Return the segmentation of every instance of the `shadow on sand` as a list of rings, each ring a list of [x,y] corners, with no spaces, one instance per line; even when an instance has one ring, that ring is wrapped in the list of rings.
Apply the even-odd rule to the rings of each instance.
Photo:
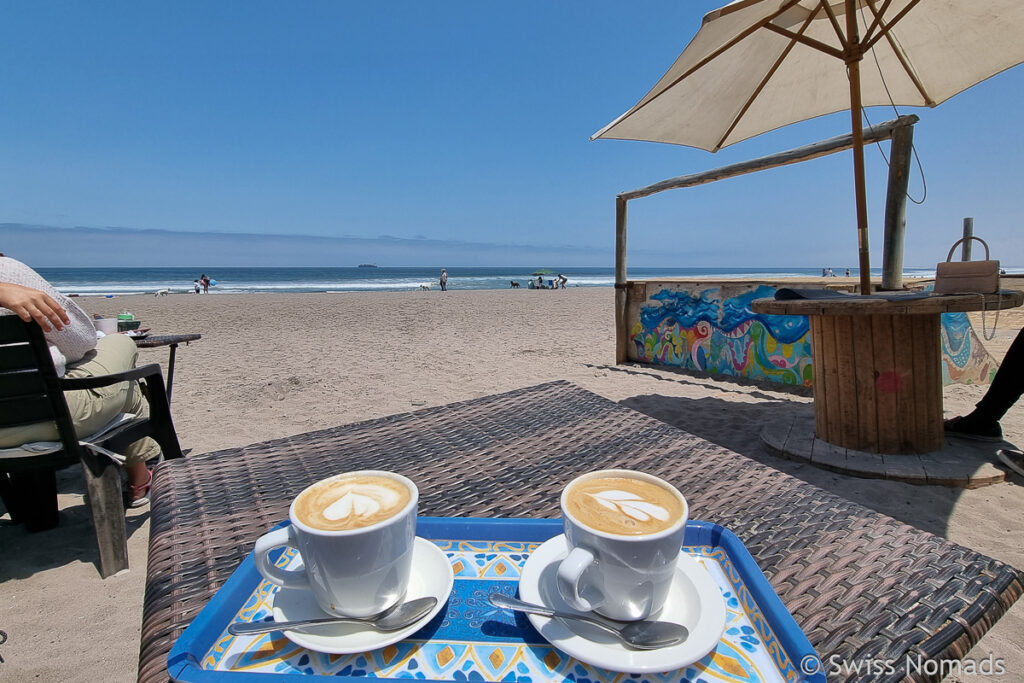
[[[60,515],[58,527],[49,530],[30,534],[26,532],[23,525],[12,523],[4,506],[0,503],[0,558],[0,583],[12,579],[23,579],[43,571],[79,562],[93,564],[99,579],[99,557],[89,508],[84,499],[84,486],[80,466],[76,465],[57,472],[57,484]],[[149,516],[149,508],[129,511],[126,519],[127,533],[130,538],[145,524]]]
[[[812,414],[811,404],[778,398],[776,391],[774,396],[763,396],[757,403],[735,402],[713,397],[689,398],[651,394],[634,396],[620,402],[624,405],[788,474],[877,511],[941,536],[948,537],[948,523],[957,502],[964,493],[961,489],[936,486],[922,486],[893,481],[857,478],[820,469],[808,464],[790,461],[771,455],[764,450],[759,437],[761,428],[769,422],[797,412]],[[1001,445],[990,445],[992,462],[997,462],[996,451]],[[1021,479],[1008,478],[1019,484]]]
[[[813,396],[813,388],[799,385],[785,385],[770,381],[723,375],[710,375],[704,372],[669,366],[659,366],[653,371],[649,365],[637,363],[627,363],[622,365],[584,364],[585,367],[611,372],[644,377],[660,381],[707,389],[722,393],[734,393],[762,400],[783,400],[790,396],[804,397],[809,398]],[[751,392],[750,387],[762,390]]]

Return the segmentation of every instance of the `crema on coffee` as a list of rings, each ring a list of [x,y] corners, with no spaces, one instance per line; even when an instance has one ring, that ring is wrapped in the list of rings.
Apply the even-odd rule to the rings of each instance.
[[[398,480],[372,475],[341,475],[318,482],[298,495],[293,504],[294,516],[304,524],[313,528],[328,531],[349,530],[363,528],[386,520],[403,510],[411,499],[412,495],[408,487]]]
[[[581,481],[572,485],[566,493],[565,504],[568,511],[577,521],[590,528],[610,534],[634,536],[656,533],[674,526],[685,512],[683,503],[675,493],[662,485],[642,479],[626,477],[600,477]]]

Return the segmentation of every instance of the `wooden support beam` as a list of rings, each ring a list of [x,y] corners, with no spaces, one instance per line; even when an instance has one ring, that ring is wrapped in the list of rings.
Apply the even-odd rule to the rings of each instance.
[[[902,276],[906,220],[906,204],[911,162],[913,141],[913,125],[895,127],[893,133],[890,153],[887,197],[885,213],[882,275],[881,290],[899,290],[903,288]]]
[[[853,134],[849,133],[812,144],[752,160],[729,165],[699,173],[672,178],[630,191],[620,193],[618,197],[628,200],[649,196],[667,190],[695,186],[745,174],[805,161],[853,148]],[[908,115],[867,128],[863,132],[864,145],[888,139],[896,128],[914,124],[920,119],[915,115]]]
[[[616,364],[621,364],[627,361],[628,336],[627,305],[627,292],[626,285],[627,279],[626,262],[627,240],[627,200],[619,196],[616,200],[615,285]]]

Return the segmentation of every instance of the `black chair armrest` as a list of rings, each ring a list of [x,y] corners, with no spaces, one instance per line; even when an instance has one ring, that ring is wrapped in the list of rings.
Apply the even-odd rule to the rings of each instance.
[[[74,390],[98,388],[132,380],[137,380],[155,375],[163,376],[159,364],[152,363],[120,372],[97,376],[80,378],[61,378],[61,385],[64,390]]]
[[[150,408],[148,420],[154,424],[149,434],[160,444],[162,453],[166,459],[179,458],[183,456],[173,425],[161,369],[158,364],[153,363],[120,372],[100,376],[81,378],[65,378],[60,380],[64,391],[96,388],[128,381],[146,379],[146,387],[145,396]],[[113,450],[118,451],[125,445],[146,435],[145,431],[140,431],[134,425],[102,442]]]

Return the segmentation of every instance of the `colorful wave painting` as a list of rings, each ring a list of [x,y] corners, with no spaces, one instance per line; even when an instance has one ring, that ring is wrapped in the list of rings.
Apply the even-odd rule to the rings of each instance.
[[[642,306],[630,336],[638,361],[679,367],[708,373],[767,380],[793,385],[812,385],[813,372],[808,319],[804,316],[759,315],[749,309],[753,299],[774,297],[776,287],[761,284],[716,286],[690,291],[690,285],[667,283]],[[942,372],[944,385],[989,383],[999,366],[979,340],[967,315],[963,313],[946,313],[941,316]]]
[[[940,332],[942,348],[942,364],[943,384],[948,385],[953,383],[970,384],[990,383],[998,368],[998,364],[978,339],[966,313],[946,313],[942,316],[942,326]]]
[[[686,289],[663,288],[649,299],[659,303],[643,305],[630,336],[639,361],[676,366],[709,373],[768,380],[793,385],[810,385],[812,380],[811,354],[808,319],[803,316],[758,315],[749,308],[754,299],[774,296],[775,288],[765,285],[729,287],[740,292],[729,297],[722,287],[710,287],[692,293]]]

